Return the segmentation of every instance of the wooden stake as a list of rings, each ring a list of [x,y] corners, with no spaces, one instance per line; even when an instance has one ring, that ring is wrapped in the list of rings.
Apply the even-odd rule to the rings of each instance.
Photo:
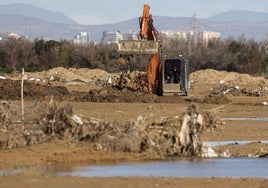
[[[21,108],[22,112],[21,110],[22,116],[22,122],[24,126],[24,93],[23,95],[24,91],[24,68],[22,68],[22,72],[21,87],[21,102],[22,110]]]

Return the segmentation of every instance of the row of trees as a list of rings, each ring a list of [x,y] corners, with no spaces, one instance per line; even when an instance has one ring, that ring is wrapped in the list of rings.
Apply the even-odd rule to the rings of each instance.
[[[61,66],[62,67],[68,68],[72,67],[77,68],[98,68],[108,70],[110,70],[117,58],[116,45],[106,45],[100,44],[96,45],[92,44],[84,46],[80,45],[75,45],[67,41],[61,41],[61,42],[50,40],[51,41],[38,40],[32,41],[21,39],[11,39],[8,41],[0,43],[0,66],[2,71],[12,71],[24,67],[26,70],[31,71],[45,70]]]
[[[0,43],[0,67],[1,71],[9,72],[20,69],[23,67],[28,71],[39,71],[61,66],[67,68],[97,68],[105,70],[109,72],[114,72],[131,68],[145,71],[149,62],[149,57],[143,56],[133,56],[126,60],[121,57],[117,52],[117,48],[116,44],[96,44],[92,43],[88,45],[76,45],[66,41],[49,41],[39,40],[31,41],[23,39],[11,39],[8,41]],[[212,40],[206,44],[198,43],[193,44],[185,40],[163,38],[162,54],[174,57],[178,56],[180,51],[184,51],[184,54],[191,64],[192,71],[210,68],[218,70],[222,70],[253,74],[261,74],[267,72],[268,64],[267,43],[263,42],[257,42],[252,39],[247,39],[242,36],[237,39],[232,38]]]
[[[192,44],[187,41],[183,40],[179,41],[173,40],[164,40],[167,41],[165,47],[167,52],[172,53],[177,49],[177,54],[179,49],[183,50],[190,61],[191,65],[193,71],[202,69],[206,69],[211,68],[211,69],[231,71],[243,73],[254,74],[259,74],[268,73],[268,42],[258,42],[252,39],[247,39],[243,36],[236,39],[232,38],[224,39],[225,40],[220,39],[210,40],[207,44],[200,43]]]

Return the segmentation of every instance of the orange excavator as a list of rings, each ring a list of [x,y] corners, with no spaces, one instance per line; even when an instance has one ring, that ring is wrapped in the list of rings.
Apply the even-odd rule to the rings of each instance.
[[[160,47],[162,47],[158,44],[159,45],[153,45],[157,47],[157,53],[151,55],[151,61],[148,67],[147,73],[148,75],[148,86],[149,91],[153,93],[160,94],[162,93],[162,88],[161,71],[161,67],[160,58],[161,54]],[[139,18],[140,28],[140,36],[142,40],[154,41],[158,43],[160,42],[158,39],[158,32],[155,28],[153,24],[153,21],[152,16],[150,12],[150,8],[148,4],[144,5],[143,13],[142,17]]]
[[[144,4],[142,17],[139,18],[140,30],[140,40],[123,40],[119,41],[118,48],[118,52],[121,54],[127,54],[131,55],[138,54],[150,55],[150,63],[147,70],[148,82],[148,91],[155,94],[162,95],[177,95],[180,93],[183,95],[187,95],[189,88],[189,70],[188,63],[181,56],[178,58],[169,58],[165,57],[161,58],[161,43],[159,39],[159,34],[157,30],[154,26],[152,16],[150,12],[150,7],[148,4]]]

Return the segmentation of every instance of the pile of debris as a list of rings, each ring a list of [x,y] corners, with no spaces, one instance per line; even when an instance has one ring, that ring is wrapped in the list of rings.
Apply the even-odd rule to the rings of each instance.
[[[215,118],[210,114],[206,112],[200,112],[196,105],[190,105],[187,109],[185,113],[180,116],[170,117],[157,122],[152,123],[150,119],[142,123],[144,128],[141,133],[142,141],[141,147],[141,151],[145,151],[151,153],[155,155],[166,157],[167,156],[203,156],[202,149],[203,145],[203,141],[201,137],[202,132],[216,128],[217,123]]]
[[[148,91],[148,83],[147,74],[144,72],[135,71],[133,72],[124,72],[120,73],[120,75],[118,79],[116,79],[114,85],[118,87],[119,88],[124,89],[122,88],[127,88],[131,89],[135,91]]]
[[[263,87],[261,87],[258,89],[251,89],[243,87],[237,86],[233,86],[222,84],[219,87],[215,88],[212,89],[210,93],[212,95],[224,95],[229,94],[235,96],[247,96],[258,97],[262,97],[265,90]]]
[[[33,77],[41,79],[48,81],[46,82],[53,85],[54,82],[63,82],[66,86],[73,85],[81,85],[100,86],[104,86],[111,85],[116,86],[120,88],[130,88],[136,91],[147,91],[148,85],[146,72],[136,71],[129,72],[109,73],[105,71],[98,69],[85,69],[87,68],[80,69],[76,69],[72,68],[66,69],[62,67],[58,67],[47,71],[31,73],[26,73],[28,77],[35,78]]]
[[[68,105],[59,107],[53,100],[49,105],[45,107],[39,117],[31,122],[16,124],[11,121],[5,110],[1,110],[0,145],[0,149],[15,148],[23,147],[37,144],[49,141],[53,139],[58,139],[72,141],[86,141],[94,144],[97,149],[109,151],[140,152],[146,153],[155,157],[182,156],[202,156],[202,150],[203,142],[200,136],[202,132],[216,127],[216,120],[208,113],[199,111],[195,105],[190,105],[185,113],[181,116],[171,117],[162,119],[140,118],[138,120],[125,123],[113,122],[107,122],[102,120],[91,118],[82,118],[73,114],[72,106]]]
[[[210,90],[209,94],[204,97],[204,98],[200,101],[204,103],[217,104],[226,104],[230,102],[231,102],[227,97],[228,95],[237,96],[243,96],[256,97],[260,97],[264,96],[265,92],[267,89],[267,88],[260,85],[259,89],[250,89],[245,87],[235,86],[232,85],[224,82],[225,83],[221,83],[219,86],[214,88]]]
[[[254,153],[249,155],[249,157],[260,158],[267,158],[268,156],[268,150],[264,149],[265,148],[261,148],[259,149]]]

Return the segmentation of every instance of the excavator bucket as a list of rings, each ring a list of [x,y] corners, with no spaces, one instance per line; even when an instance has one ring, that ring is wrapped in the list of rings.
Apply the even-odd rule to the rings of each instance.
[[[157,54],[159,49],[160,44],[159,43],[158,41],[152,41],[134,40],[120,40],[118,46],[118,52],[121,54],[139,55],[148,54]]]

